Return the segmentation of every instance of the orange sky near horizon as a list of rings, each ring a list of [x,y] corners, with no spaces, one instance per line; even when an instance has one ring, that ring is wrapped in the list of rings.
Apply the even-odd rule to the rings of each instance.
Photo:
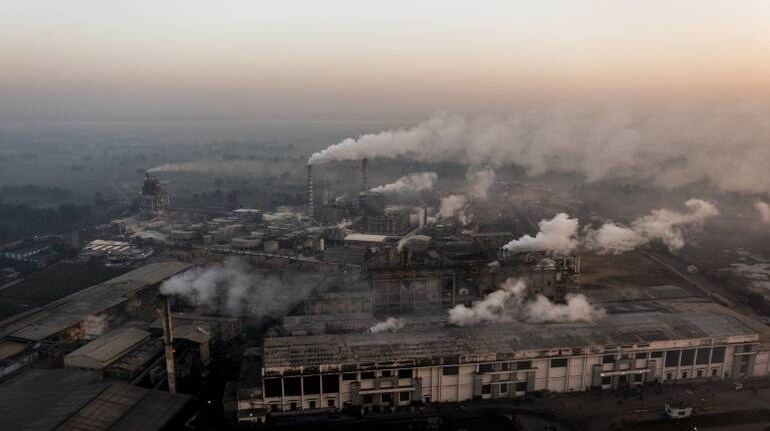
[[[182,1],[148,2],[0,0],[0,118],[58,118],[226,116],[296,116],[396,113],[427,113],[442,109],[473,112],[502,111],[515,101],[596,98],[652,99],[656,98],[759,99],[770,93],[770,2],[755,0],[735,2],[710,0],[650,1],[613,0],[478,1],[474,2],[398,1],[375,5],[349,1],[226,2]]]

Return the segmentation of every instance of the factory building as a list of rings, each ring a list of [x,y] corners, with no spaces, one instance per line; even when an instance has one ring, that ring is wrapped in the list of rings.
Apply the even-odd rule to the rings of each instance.
[[[178,262],[163,262],[146,265],[105,282],[92,286],[43,306],[13,316],[0,322],[0,342],[26,343],[25,351],[16,354],[17,357],[24,357],[24,352],[47,353],[51,358],[68,353],[72,350],[71,345],[93,340],[142,313],[155,313],[158,285],[167,279],[188,269],[190,264]],[[10,368],[16,364],[4,364]]]
[[[610,315],[594,323],[545,324],[514,322],[467,327],[455,327],[410,317],[412,325],[396,333],[287,336],[264,339],[261,391],[254,391],[248,405],[270,412],[337,410],[343,407],[402,406],[417,402],[452,402],[465,400],[520,397],[540,391],[567,392],[621,388],[653,383],[739,378],[768,375],[768,349],[760,347],[760,334],[735,316],[715,312],[644,312]],[[293,332],[299,329],[295,320],[286,329]],[[367,317],[352,316],[351,324]]]
[[[169,195],[160,185],[159,180],[148,173],[146,173],[139,199],[140,210],[144,215],[152,217],[164,214],[168,211],[170,203]]]
[[[62,238],[56,236],[46,236],[42,237],[37,237],[15,242],[4,246],[0,250],[0,257],[10,260],[31,263],[39,267],[44,267],[51,262],[57,259],[59,254],[55,251],[56,247],[63,244]]]
[[[432,244],[432,238],[421,235],[414,235],[404,239],[401,253],[397,248],[383,249],[372,255],[366,262],[366,275],[369,281],[374,312],[378,314],[399,314],[415,312],[430,312],[452,307],[458,304],[469,305],[473,301],[483,297],[497,289],[502,282],[511,277],[527,281],[531,295],[541,294],[552,300],[561,300],[568,291],[575,289],[579,266],[574,263],[579,259],[572,257],[555,260],[540,254],[526,254],[499,260],[495,260],[469,242]]]
[[[122,328],[103,335],[81,347],[71,353],[64,356],[64,366],[70,368],[97,370],[103,370],[131,351],[150,340],[150,333],[136,328]]]

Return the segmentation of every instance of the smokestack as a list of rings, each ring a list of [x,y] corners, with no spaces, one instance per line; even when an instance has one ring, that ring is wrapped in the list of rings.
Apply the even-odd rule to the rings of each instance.
[[[428,221],[428,209],[429,208],[425,207],[423,213],[423,224],[422,222],[423,227],[427,227]]]
[[[368,191],[368,160],[365,156],[362,160],[362,192],[364,192]]]
[[[168,388],[169,392],[173,394],[176,393],[176,379],[173,344],[173,330],[170,303],[170,298],[167,296],[163,296],[163,310],[162,315],[164,334],[164,346],[167,372]]]
[[[308,207],[307,214],[310,218],[314,218],[314,197],[313,182],[312,165],[308,163],[307,168],[307,197],[308,201],[307,203]]]

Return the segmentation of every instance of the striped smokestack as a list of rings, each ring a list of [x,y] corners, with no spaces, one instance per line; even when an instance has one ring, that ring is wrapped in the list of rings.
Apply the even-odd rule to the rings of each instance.
[[[314,218],[314,191],[313,180],[312,165],[308,163],[307,168],[307,214],[309,218]]]
[[[168,388],[169,392],[173,394],[176,393],[176,379],[174,355],[173,342],[173,329],[171,313],[170,298],[167,296],[162,297],[163,305],[162,317],[164,333],[164,347],[167,372]]]
[[[369,188],[368,187],[368,159],[363,157],[362,162],[362,192],[367,192]]]

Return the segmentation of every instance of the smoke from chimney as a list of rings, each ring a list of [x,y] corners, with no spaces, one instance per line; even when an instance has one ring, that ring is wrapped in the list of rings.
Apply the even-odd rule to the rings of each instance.
[[[460,304],[448,311],[448,320],[450,324],[458,326],[466,326],[487,323],[522,321],[526,322],[572,322],[583,321],[590,322],[600,319],[605,316],[606,312],[603,308],[592,305],[583,294],[569,294],[565,297],[566,302],[562,304],[553,303],[545,297],[539,294],[532,298],[527,293],[527,287],[524,281],[509,278],[502,284],[498,290],[491,293],[482,300],[477,302],[471,307]]]
[[[446,113],[438,114],[414,127],[367,134],[344,140],[312,155],[309,162],[314,164],[368,157],[391,158],[406,157],[412,160],[432,162],[447,161],[496,167],[515,164],[532,176],[550,172],[564,172],[582,174],[588,182],[619,179],[645,185],[672,189],[699,183],[711,185],[723,191],[770,193],[770,176],[765,175],[770,157],[768,107],[737,105],[713,106],[682,105],[656,106],[653,111],[643,106],[585,107],[566,105],[523,107],[504,117],[467,118]]]
[[[415,192],[426,190],[431,190],[438,178],[437,174],[433,172],[417,172],[400,178],[394,182],[381,186],[370,189],[371,192],[386,193]]]

